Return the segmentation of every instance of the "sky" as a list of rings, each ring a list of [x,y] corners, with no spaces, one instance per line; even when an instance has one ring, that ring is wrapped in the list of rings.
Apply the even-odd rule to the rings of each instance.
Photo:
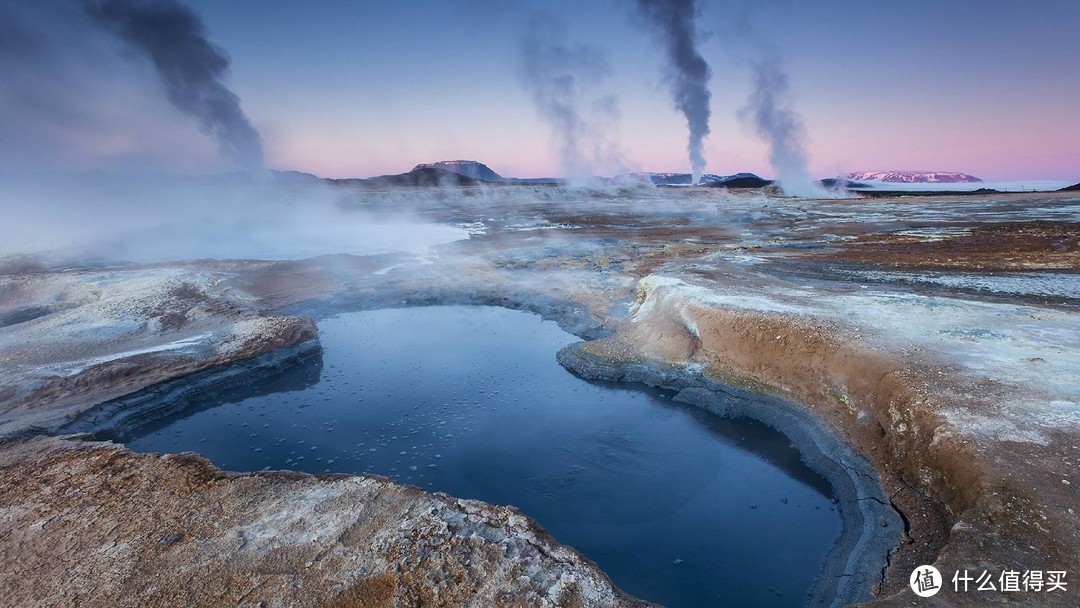
[[[477,159],[507,177],[557,176],[561,168],[556,139],[522,79],[521,44],[536,11],[553,16],[568,44],[587,44],[609,63],[608,77],[589,86],[615,102],[603,128],[618,146],[617,162],[597,161],[596,172],[610,174],[617,170],[688,171],[686,120],[674,107],[658,48],[629,0],[502,2],[491,0],[415,0],[408,2],[237,0],[183,0],[203,21],[208,39],[232,60],[224,81],[261,137],[266,166],[333,177],[359,177],[407,171],[417,163],[451,159]],[[1073,0],[1000,1],[972,0],[868,3],[851,0],[794,1],[702,0],[698,21],[701,54],[711,66],[711,134],[705,139],[706,172],[722,174],[749,171],[771,177],[766,144],[738,116],[753,87],[750,66],[763,49],[779,59],[790,80],[790,104],[802,121],[810,173],[820,178],[863,169],[961,171],[992,181],[1031,179],[1080,180],[1080,3]],[[208,173],[237,169],[198,122],[171,104],[151,63],[90,20],[70,16],[73,0],[0,1],[0,171],[102,171]]]

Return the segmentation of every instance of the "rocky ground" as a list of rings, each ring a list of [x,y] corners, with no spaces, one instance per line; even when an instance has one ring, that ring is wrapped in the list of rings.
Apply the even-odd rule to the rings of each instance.
[[[197,457],[134,455],[115,445],[55,435],[74,430],[106,430],[120,408],[102,406],[175,380],[314,346],[317,318],[341,310],[440,303],[492,304],[534,310],[588,340],[579,351],[598,366],[666,369],[780,397],[806,408],[875,467],[889,500],[906,519],[906,533],[881,581],[871,584],[874,605],[907,605],[917,599],[906,586],[913,565],[933,563],[949,578],[954,571],[1065,570],[1074,576],[1080,566],[1076,463],[1080,456],[1080,253],[1080,198],[1069,193],[810,201],[686,188],[589,191],[507,188],[363,193],[354,204],[360,209],[406,206],[421,217],[468,228],[473,237],[419,253],[322,257],[298,261],[205,261],[152,266],[44,267],[27,258],[8,259],[0,270],[0,484],[0,586],[15,605],[97,604],[380,605],[631,605],[593,565],[511,510],[433,495],[377,478],[221,473]],[[1076,587],[1064,592],[943,592],[930,601],[943,605],[1077,605]]]

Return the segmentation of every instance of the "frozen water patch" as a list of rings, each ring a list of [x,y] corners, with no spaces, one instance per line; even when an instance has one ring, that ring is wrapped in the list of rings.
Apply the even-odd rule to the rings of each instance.
[[[940,223],[942,229],[948,229],[957,224],[968,224],[979,221],[1001,222],[1041,220],[1050,221],[1080,221],[1080,198],[1037,198],[1033,200],[1029,197],[1015,200],[966,195],[943,204],[927,205],[924,198],[879,199],[863,199],[856,202],[832,203],[828,201],[822,201],[806,211],[806,220],[822,224],[835,224],[862,223],[883,226],[895,226],[898,230],[916,223],[920,226],[918,230],[937,230]]]
[[[976,414],[960,409],[952,409],[945,412],[947,421],[964,434],[980,436],[1001,441],[1047,445],[1051,442],[1050,433],[1056,431],[1073,431],[1080,428],[1080,403],[1062,400],[1041,401],[1027,400],[1001,403],[995,416]]]
[[[893,233],[900,236],[913,237],[923,241],[933,242],[970,235],[970,230],[965,228],[938,227],[932,228],[922,228],[901,230]]]
[[[542,225],[516,225],[508,226],[507,229],[512,231],[521,232],[545,230],[575,230],[583,228],[580,225],[567,223],[546,223]]]
[[[44,369],[50,369],[60,376],[72,376],[81,372],[90,367],[101,364],[143,354],[166,352],[184,353],[192,351],[194,348],[204,346],[213,333],[208,332],[198,335],[180,339],[167,343],[139,349],[134,349],[106,355],[70,361],[60,365]]]
[[[473,221],[469,222],[457,222],[452,225],[465,231],[470,237],[475,236],[481,236],[488,233],[488,227],[483,221]]]
[[[1020,427],[1012,420],[999,417],[990,417],[961,410],[954,409],[945,412],[946,421],[955,429],[966,435],[983,437],[1005,442],[1022,443],[1031,443],[1041,445],[1049,445],[1049,438],[1045,433],[1037,429]],[[935,442],[944,436],[953,435],[952,431],[943,431],[935,435]]]
[[[1080,274],[1055,272],[1009,273],[984,274],[957,272],[940,273],[934,272],[913,273],[885,271],[857,271],[855,275],[874,282],[940,286],[948,288],[1008,295],[1054,297],[1059,298],[1080,299]]]

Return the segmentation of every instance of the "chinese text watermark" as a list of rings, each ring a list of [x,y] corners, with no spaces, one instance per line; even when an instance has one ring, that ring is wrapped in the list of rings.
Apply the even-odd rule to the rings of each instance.
[[[934,566],[924,565],[916,568],[910,576],[909,584],[913,592],[921,597],[931,597],[947,586],[954,592],[962,593],[975,592],[1023,593],[1042,593],[1067,592],[1067,570],[1016,570],[1008,569],[998,572],[992,572],[988,570],[972,571],[965,569],[955,571],[950,581],[951,585],[947,585],[939,571]]]

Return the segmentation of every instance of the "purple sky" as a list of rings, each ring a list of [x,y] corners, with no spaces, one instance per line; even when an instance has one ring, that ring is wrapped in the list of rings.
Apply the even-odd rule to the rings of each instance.
[[[329,0],[318,4],[267,0],[187,0],[203,19],[210,39],[232,57],[227,82],[263,139],[268,166],[338,177],[403,172],[419,162],[460,158],[481,160],[505,176],[557,175],[560,166],[548,126],[541,120],[519,78],[518,50],[528,16],[539,6],[566,18],[568,40],[591,44],[606,53],[613,72],[602,88],[618,100],[619,118],[609,126],[617,134],[625,168],[661,171],[687,171],[685,120],[674,109],[660,72],[660,57],[648,34],[633,20],[631,1],[504,3],[486,0],[361,3]],[[762,42],[778,50],[790,75],[795,107],[807,128],[810,172],[819,177],[866,169],[963,171],[990,180],[1047,179],[1080,180],[1080,4],[1073,0],[873,3],[835,0],[812,3],[777,0],[760,9],[761,2],[701,2],[702,53],[712,67],[712,133],[705,142],[708,173],[751,171],[771,177],[764,144],[735,116],[750,94],[749,58]],[[229,171],[214,142],[167,103],[150,67],[96,33],[75,44],[84,23],[76,20],[53,31],[43,27],[21,34],[41,64],[10,53],[13,45],[0,44],[0,73],[6,84],[0,95],[0,127],[11,134],[0,146],[0,170],[85,169],[182,172]],[[29,3],[0,0],[3,11],[24,11]],[[59,21],[22,16],[32,24]],[[30,104],[19,89],[36,91]],[[61,61],[65,69],[51,69],[49,61]]]

